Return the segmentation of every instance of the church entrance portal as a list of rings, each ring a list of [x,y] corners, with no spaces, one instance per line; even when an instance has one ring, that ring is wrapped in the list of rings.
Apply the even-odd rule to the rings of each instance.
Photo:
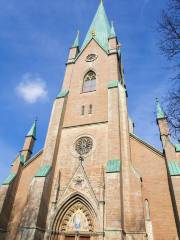
[[[67,205],[61,208],[59,213],[56,216],[54,223],[52,227],[52,234],[50,239],[53,240],[84,240],[90,240],[94,234],[95,232],[94,233],[95,220],[94,215],[91,209],[86,203],[87,202],[82,202],[82,197],[81,200],[79,199],[74,202],[67,203]],[[64,210],[63,212],[63,208],[65,208]]]
[[[65,240],[90,240],[90,237],[84,236],[67,236],[66,235]]]

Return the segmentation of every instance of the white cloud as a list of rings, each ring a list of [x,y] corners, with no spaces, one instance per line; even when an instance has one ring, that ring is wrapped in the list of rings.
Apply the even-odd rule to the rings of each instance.
[[[34,75],[30,73],[27,73],[22,76],[22,80],[18,85],[16,88],[16,91],[18,95],[22,98],[28,103],[32,104],[37,102],[39,100],[43,100],[47,99],[48,92],[47,91],[46,82],[40,77],[36,75]]]

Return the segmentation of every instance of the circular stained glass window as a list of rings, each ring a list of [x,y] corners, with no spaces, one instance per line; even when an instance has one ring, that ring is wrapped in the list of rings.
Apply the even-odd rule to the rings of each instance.
[[[82,137],[78,139],[75,144],[75,149],[77,153],[81,155],[85,155],[89,153],[92,149],[93,145],[93,140],[89,137]]]

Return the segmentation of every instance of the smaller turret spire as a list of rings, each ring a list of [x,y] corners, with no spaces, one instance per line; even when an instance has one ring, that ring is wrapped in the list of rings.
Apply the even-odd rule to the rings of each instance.
[[[111,25],[110,38],[115,37],[116,37],[115,29],[114,28],[114,24],[112,20]]]
[[[74,42],[72,46],[74,48],[79,46],[79,36],[80,32],[78,31],[77,30],[77,34]]]
[[[157,108],[156,109],[157,119],[165,118],[165,114],[160,104],[158,99],[156,99],[156,104]]]
[[[20,152],[20,156],[21,154],[20,160],[21,162],[25,162],[31,157],[33,148],[34,146],[34,144],[36,140],[36,131],[37,119],[36,119],[33,124],[31,128],[25,138],[23,149]]]
[[[26,136],[27,137],[34,137],[32,138],[36,139],[36,129],[37,123],[37,119],[36,119],[33,124],[31,128]]]

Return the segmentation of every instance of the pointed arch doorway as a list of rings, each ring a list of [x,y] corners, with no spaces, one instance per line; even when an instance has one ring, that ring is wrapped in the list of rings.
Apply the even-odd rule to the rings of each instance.
[[[53,223],[52,228],[51,240],[94,240],[95,230],[95,215],[89,203],[84,199],[81,196],[77,195],[79,196],[75,196],[64,204],[57,213]]]
[[[91,237],[89,236],[80,236],[76,235],[78,236],[65,236],[65,238],[63,239],[68,240],[90,240]]]

